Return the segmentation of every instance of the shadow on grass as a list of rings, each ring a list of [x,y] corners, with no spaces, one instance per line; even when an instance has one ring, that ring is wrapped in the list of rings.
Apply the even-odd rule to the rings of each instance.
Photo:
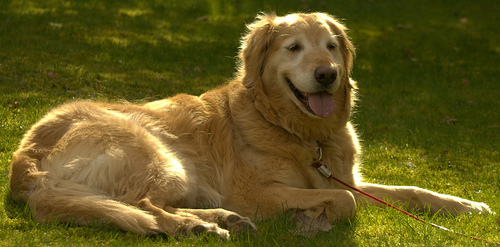
[[[112,1],[96,1],[62,4],[58,1],[27,1],[19,2],[13,1],[4,12],[4,24],[1,31],[6,34],[2,40],[4,49],[9,52],[2,56],[2,63],[8,65],[1,67],[0,72],[8,83],[2,85],[1,92],[24,91],[30,92],[39,91],[79,97],[88,97],[94,94],[123,97],[127,99],[141,99],[147,97],[160,98],[180,92],[189,92],[197,94],[225,82],[232,74],[238,43],[239,33],[244,30],[244,21],[250,17],[244,15],[232,16],[213,14],[224,11],[208,5],[191,2],[170,1],[166,2],[154,1],[126,1],[118,4]]]
[[[339,222],[335,223],[330,231],[326,232],[320,232],[310,238],[302,236],[289,232],[296,228],[293,218],[293,213],[289,210],[277,214],[270,219],[255,221],[258,229],[258,235],[252,235],[246,232],[231,236],[231,242],[237,245],[251,245],[262,246],[271,243],[275,243],[279,245],[294,246],[356,246],[355,236],[356,220],[345,222]],[[148,236],[143,236],[131,233],[127,233],[114,227],[98,222],[91,224],[91,226],[80,226],[74,222],[62,223],[38,223],[33,220],[31,214],[28,204],[23,202],[15,202],[8,190],[4,197],[4,205],[8,220],[9,218],[8,229],[27,233],[36,229],[49,229],[53,231],[61,231],[64,227],[63,231],[78,234],[77,238],[90,239],[97,241],[103,241],[111,236],[114,240],[141,239],[143,240],[148,239],[156,243],[173,242],[179,242],[183,244],[205,244],[210,243],[218,245],[219,240],[213,236],[199,239],[193,238],[173,238],[169,235],[163,234]]]
[[[3,203],[7,217],[10,219],[8,224],[10,229],[14,230],[25,231],[29,231],[34,224],[30,224],[31,220],[31,215],[29,207],[27,203],[21,202],[16,202],[12,197],[8,188],[3,196],[2,194],[3,199]]]

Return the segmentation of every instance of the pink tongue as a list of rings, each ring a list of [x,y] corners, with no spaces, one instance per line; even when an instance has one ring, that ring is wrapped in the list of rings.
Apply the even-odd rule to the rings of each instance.
[[[334,111],[335,105],[334,100],[332,95],[326,92],[318,92],[320,93],[309,94],[308,96],[308,100],[309,106],[316,115],[322,118],[326,118],[330,116]]]

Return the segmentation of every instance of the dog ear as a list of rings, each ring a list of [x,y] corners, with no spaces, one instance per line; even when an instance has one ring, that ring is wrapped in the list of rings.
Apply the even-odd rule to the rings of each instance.
[[[321,18],[325,20],[328,24],[330,28],[338,37],[340,43],[340,47],[343,58],[344,63],[344,67],[348,73],[346,73],[346,78],[343,79],[352,87],[355,87],[355,83],[351,85],[350,80],[350,76],[355,55],[355,49],[353,44],[351,43],[350,38],[347,34],[348,29],[344,25],[339,22],[333,17],[327,14],[322,13],[318,13],[321,17]]]
[[[269,14],[265,14],[263,13],[258,15],[253,23],[247,25],[248,31],[241,39],[241,44],[239,56],[240,64],[238,72],[243,84],[247,88],[253,88],[262,75],[265,61],[267,57],[269,49],[276,35],[274,31],[274,21],[276,17],[275,13]]]

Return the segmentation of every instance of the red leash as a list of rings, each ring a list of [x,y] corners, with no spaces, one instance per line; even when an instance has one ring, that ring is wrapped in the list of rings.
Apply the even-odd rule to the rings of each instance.
[[[465,234],[456,232],[452,230],[426,221],[416,216],[385,201],[352,186],[333,176],[329,169],[325,166],[320,163],[321,157],[320,153],[320,159],[312,165],[317,168],[325,177],[333,179],[338,182],[352,190],[357,192],[363,195],[380,203],[396,210],[416,220],[429,225],[433,227],[453,233],[460,236],[470,238],[476,240],[483,241],[491,244],[500,245],[500,243],[472,236],[469,236]]]

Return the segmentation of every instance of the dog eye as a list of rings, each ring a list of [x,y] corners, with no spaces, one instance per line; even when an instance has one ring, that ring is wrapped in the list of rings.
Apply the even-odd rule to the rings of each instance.
[[[330,50],[332,50],[336,48],[338,46],[332,43],[331,43],[327,45],[327,48]]]
[[[301,48],[300,47],[298,44],[294,44],[286,48],[290,51],[297,51]]]

